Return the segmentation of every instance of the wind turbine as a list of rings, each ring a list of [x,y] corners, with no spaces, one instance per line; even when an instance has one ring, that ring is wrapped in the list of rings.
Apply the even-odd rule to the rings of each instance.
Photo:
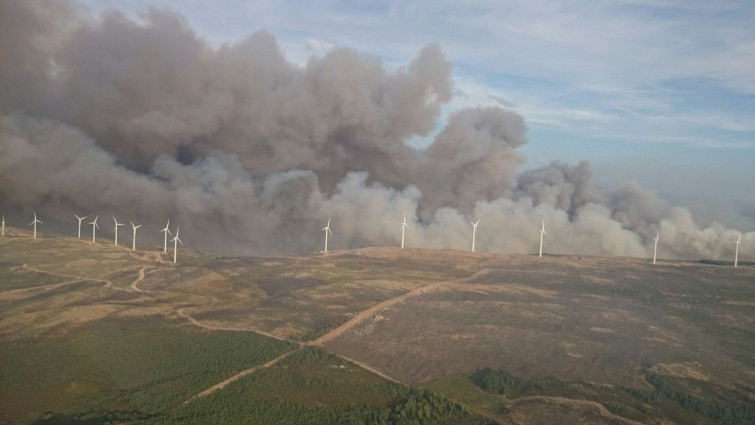
[[[44,224],[42,221],[38,220],[35,211],[34,213],[34,220],[28,225],[32,226],[33,224],[33,238],[36,239],[37,227],[36,225],[37,223]]]
[[[401,223],[402,229],[401,247],[403,250],[404,246],[405,236],[405,231],[407,227],[408,229],[408,225],[406,222],[406,217],[404,212],[403,220],[402,225]]]
[[[480,219],[479,219],[475,222],[469,222],[472,224],[473,228],[472,248],[472,252],[475,252],[475,248],[476,232],[477,227],[480,221]]]
[[[741,233],[735,243],[736,245],[735,254],[734,267],[737,267],[738,261],[738,252],[741,241]]]
[[[92,226],[92,242],[95,243],[96,239],[96,229],[99,229],[99,227],[97,223],[98,215],[97,215],[93,221],[87,224],[93,225]]]
[[[654,239],[654,251],[653,260],[653,264],[656,264],[657,244],[658,246],[659,237],[659,233],[657,232],[656,236]]]
[[[78,237],[80,240],[81,236],[81,228],[82,220],[86,218],[86,216],[82,217],[80,217],[76,214],[73,215],[78,219]]]
[[[114,245],[119,245],[117,244],[118,240],[118,226],[123,226],[124,224],[122,223],[118,223],[115,217],[113,217],[114,225],[114,229],[113,231],[115,235],[114,240]]]
[[[4,215],[2,218],[2,223],[1,221],[2,227],[2,232],[0,236],[3,236],[4,238],[4,230],[5,224]]]
[[[136,232],[138,228],[142,226],[143,225],[134,225],[133,222],[130,221],[130,223],[133,229],[132,249],[133,250],[135,250],[136,240]]]
[[[163,232],[164,234],[164,252],[167,252],[167,246],[168,236],[170,233],[172,237],[172,235],[169,229],[169,218],[166,225],[160,232]]]
[[[332,236],[332,232],[329,226],[330,226],[330,217],[329,217],[327,225],[322,229],[321,230],[325,232],[325,241],[324,252],[327,253],[328,251],[328,236],[329,232]]]
[[[542,227],[540,231],[540,240],[539,257],[542,257],[543,243],[543,237],[548,234],[545,232],[544,219],[542,222]]]
[[[178,243],[182,243],[180,244],[183,245],[181,240],[180,240],[178,236],[179,234],[179,227],[177,227],[177,230],[175,235],[171,241],[174,242],[174,251],[173,262],[176,263],[177,255],[177,247]]]

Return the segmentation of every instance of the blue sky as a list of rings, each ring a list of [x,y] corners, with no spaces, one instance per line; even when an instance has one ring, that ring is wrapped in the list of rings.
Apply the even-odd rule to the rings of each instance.
[[[689,205],[703,222],[714,219],[739,228],[755,228],[755,28],[755,0],[664,0],[396,1],[84,0],[94,11],[113,8],[135,15],[149,6],[179,12],[202,37],[215,45],[232,42],[263,28],[274,34],[288,59],[299,64],[335,45],[354,48],[380,58],[388,69],[407,65],[421,47],[430,42],[439,43],[453,64],[456,95],[443,112],[444,116],[461,107],[497,104],[518,111],[528,122],[530,143],[520,148],[528,157],[527,167],[540,166],[554,160],[574,162],[584,159],[592,162],[597,183],[611,187],[632,179],[675,203]]]

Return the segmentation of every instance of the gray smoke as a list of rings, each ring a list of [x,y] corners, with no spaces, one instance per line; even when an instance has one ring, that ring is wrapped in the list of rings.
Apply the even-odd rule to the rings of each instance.
[[[49,0],[24,1],[0,0],[0,99],[3,113],[0,134],[0,208],[20,218],[35,210],[41,216],[75,229],[74,213],[117,217],[145,224],[145,237],[155,242],[167,217],[180,226],[187,246],[223,253],[248,254],[293,254],[321,250],[323,225],[332,216],[331,249],[398,244],[403,213],[410,224],[406,242],[413,247],[469,249],[471,241],[471,220],[481,219],[477,245],[480,250],[516,253],[536,252],[541,221],[548,227],[547,253],[648,256],[656,230],[661,234],[660,255],[667,258],[729,258],[739,233],[716,224],[701,229],[687,210],[671,206],[632,182],[613,192],[593,186],[587,161],[574,166],[556,162],[540,169],[516,172],[526,159],[516,149],[527,142],[524,118],[500,107],[457,110],[426,149],[414,149],[406,143],[411,137],[429,135],[453,92],[450,64],[437,44],[424,47],[407,67],[388,72],[376,58],[338,46],[298,67],[284,58],[272,34],[260,31],[236,43],[211,48],[178,15],[150,9],[137,21],[115,11],[94,17],[72,3]],[[755,231],[743,235],[741,255],[744,260],[755,257]]]

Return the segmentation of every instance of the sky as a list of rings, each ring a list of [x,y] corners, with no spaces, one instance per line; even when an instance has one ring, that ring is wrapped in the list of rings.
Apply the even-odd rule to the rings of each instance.
[[[288,60],[303,65],[312,55],[321,55],[333,46],[346,46],[380,59],[388,70],[406,65],[421,47],[430,42],[438,43],[453,64],[454,96],[444,109],[436,130],[443,128],[445,119],[456,109],[479,105],[497,105],[514,110],[525,118],[530,142],[520,149],[529,159],[524,168],[540,167],[556,159],[567,162],[591,161],[596,183],[610,188],[632,179],[671,202],[688,205],[702,223],[715,220],[731,226],[755,229],[755,218],[746,212],[755,210],[755,64],[755,1],[640,0],[572,1],[315,1],[85,0],[94,12],[115,8],[137,18],[147,7],[170,10],[182,15],[197,32],[213,46],[236,42],[260,29],[273,33]],[[409,141],[416,146],[424,146],[434,134]]]

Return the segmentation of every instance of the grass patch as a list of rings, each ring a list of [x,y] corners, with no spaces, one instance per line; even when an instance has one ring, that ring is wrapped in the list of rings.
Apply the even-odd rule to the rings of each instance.
[[[475,415],[462,406],[428,390],[421,390],[387,382],[375,375],[321,349],[314,347],[306,347],[288,357],[275,366],[250,375],[230,385],[223,390],[196,401],[166,416],[154,419],[149,423],[172,424],[228,423],[241,424],[372,424],[376,425],[399,424],[452,424],[456,425],[491,424],[495,423]]]
[[[128,323],[100,321],[97,325],[82,329],[65,339],[19,339],[0,343],[0,356],[3,366],[0,379],[5,419],[20,422],[41,419],[41,412],[51,411],[65,415],[78,415],[90,412],[124,411],[146,416],[165,411],[189,397],[241,370],[263,363],[296,346],[252,333],[228,332],[216,332],[160,326],[140,321]]]

